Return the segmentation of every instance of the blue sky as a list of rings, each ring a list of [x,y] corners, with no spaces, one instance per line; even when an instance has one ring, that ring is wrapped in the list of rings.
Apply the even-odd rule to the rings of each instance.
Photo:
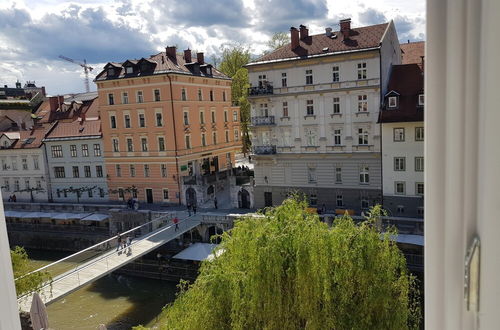
[[[250,46],[252,54],[259,55],[266,49],[266,43],[274,32],[289,30],[290,26],[307,25],[312,34],[324,32],[324,27],[331,27],[336,31],[339,19],[350,17],[354,27],[380,23],[393,19],[401,41],[425,40],[425,0],[419,0],[265,0],[82,0],[69,2],[52,0],[1,0],[0,5],[0,85],[14,85],[15,81],[35,80],[37,84],[46,86],[48,93],[52,95],[84,91],[83,72],[79,66],[57,59],[60,54],[79,60],[86,59],[95,69],[92,74],[97,74],[107,61],[123,61],[127,59],[144,57],[156,53],[168,45],[176,45],[182,49],[189,48],[205,52],[206,59],[219,54],[223,44],[238,43]]]

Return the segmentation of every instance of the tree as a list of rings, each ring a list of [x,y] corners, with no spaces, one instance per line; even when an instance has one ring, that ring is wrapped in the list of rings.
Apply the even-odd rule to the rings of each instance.
[[[76,188],[71,186],[68,188],[62,189],[63,193],[72,193],[76,195],[77,199],[77,203],[79,203],[79,200],[81,196],[84,192],[92,191],[98,187],[96,186],[91,186],[93,187],[85,186]]]
[[[111,189],[110,188],[109,193],[114,194],[119,194],[121,190],[122,191],[124,195],[124,199],[125,198],[125,194],[130,194],[130,197],[137,196],[138,188],[134,185],[131,186],[121,189]]]
[[[393,240],[394,230],[381,235],[375,223],[381,214],[380,206],[373,208],[367,220],[357,226],[349,216],[337,218],[331,229],[319,220],[318,216],[307,212],[307,203],[296,198],[290,198],[279,207],[269,210],[262,218],[247,218],[236,223],[232,231],[222,235],[222,242],[218,249],[223,252],[211,261],[203,262],[197,280],[191,285],[184,284],[178,298],[163,311],[163,327],[170,329],[328,329],[395,329],[418,328],[420,314],[412,294],[415,289],[406,267],[405,258]]]
[[[14,275],[15,281],[16,292],[18,297],[26,293],[27,293],[39,290],[44,283],[51,280],[50,274],[46,271],[41,271],[34,273],[29,273],[34,270],[30,265],[28,255],[24,248],[17,246],[11,252],[11,258]]]
[[[231,78],[235,75],[237,71],[250,62],[251,57],[249,49],[245,47],[238,44],[233,45],[225,45],[221,46],[222,56],[218,69],[225,74]]]
[[[33,192],[38,193],[36,194],[45,192],[45,189],[41,187],[31,187],[27,188],[14,191],[15,192],[23,193],[24,192],[29,192],[30,194],[30,202],[33,203],[34,201],[34,197]]]
[[[285,32],[276,32],[267,43],[267,47],[269,48],[269,52],[277,49],[289,43],[290,42],[289,37],[289,35]]]

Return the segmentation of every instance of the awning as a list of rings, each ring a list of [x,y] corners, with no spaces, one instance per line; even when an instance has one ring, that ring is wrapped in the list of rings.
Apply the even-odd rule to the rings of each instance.
[[[417,245],[422,246],[424,246],[424,236],[422,235],[414,235],[402,234],[398,234],[397,237],[394,237],[396,241],[396,242],[400,243]]]
[[[212,253],[214,249],[218,246],[218,244],[202,243],[194,243],[194,244],[185,249],[179,253],[173,256],[173,258],[185,260],[189,260],[200,261],[207,259],[212,259],[213,255]]]
[[[81,221],[99,221],[99,222],[109,218],[109,215],[105,214],[101,214],[95,213],[81,219]]]
[[[88,213],[53,213],[52,215],[52,219],[60,220],[77,219],[81,219],[88,216],[90,214]]]
[[[27,213],[25,212],[13,211],[9,210],[5,210],[4,213],[5,217],[23,217],[24,213]]]

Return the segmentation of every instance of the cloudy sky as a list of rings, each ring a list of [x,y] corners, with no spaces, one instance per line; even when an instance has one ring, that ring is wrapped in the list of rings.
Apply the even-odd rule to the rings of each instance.
[[[94,68],[92,78],[97,74],[106,62],[145,57],[162,50],[167,45],[176,45],[182,49],[188,48],[205,52],[205,59],[220,54],[220,47],[225,44],[238,43],[249,46],[255,56],[260,55],[266,48],[266,43],[274,32],[289,30],[290,26],[307,25],[312,34],[323,33],[326,26],[337,30],[339,19],[351,17],[353,27],[381,23],[393,19],[401,42],[425,40],[425,0],[220,0],[81,0],[69,2],[54,0],[0,0],[0,85],[14,85],[15,81],[35,80],[38,85],[45,85],[49,94],[84,92],[83,70],[77,65],[58,59],[60,54],[78,60],[86,59]],[[95,90],[95,85],[91,82],[91,89]]]

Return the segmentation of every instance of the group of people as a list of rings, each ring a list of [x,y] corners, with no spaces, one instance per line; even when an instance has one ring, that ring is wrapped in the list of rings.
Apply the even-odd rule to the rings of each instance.
[[[197,207],[196,204],[188,204],[187,207],[188,213],[190,217],[192,211],[195,215],[197,211]]]
[[[15,194],[11,195],[10,194],[8,201],[9,202],[16,202],[17,200],[17,198]]]
[[[131,252],[131,245],[132,239],[130,235],[126,236],[124,240],[121,234],[118,234],[117,237],[117,247],[116,251],[119,251],[128,247],[129,247],[129,252]]]
[[[137,199],[135,198],[130,197],[127,201],[127,208],[137,210],[139,208],[139,204]]]

